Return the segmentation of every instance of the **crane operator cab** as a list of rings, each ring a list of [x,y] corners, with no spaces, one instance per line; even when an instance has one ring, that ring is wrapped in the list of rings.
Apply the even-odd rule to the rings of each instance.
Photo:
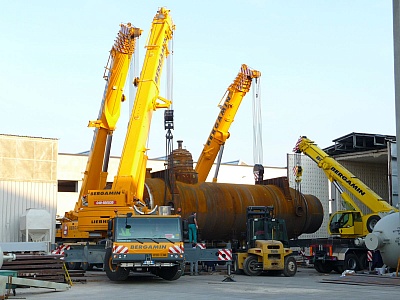
[[[176,280],[183,274],[184,260],[184,252],[181,221],[181,217],[174,215],[135,215],[129,213],[125,215],[120,215],[110,219],[108,225],[108,239],[106,242],[106,250],[104,267],[109,280],[118,281],[126,280],[130,271],[141,272],[148,272],[167,280]]]

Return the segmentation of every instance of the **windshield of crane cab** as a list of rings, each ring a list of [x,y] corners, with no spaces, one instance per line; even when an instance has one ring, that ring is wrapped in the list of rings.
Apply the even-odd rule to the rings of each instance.
[[[182,240],[181,225],[180,218],[154,218],[156,217],[148,218],[142,217],[138,218],[132,217],[130,218],[115,218],[115,224],[114,229],[115,231],[116,241],[126,240],[130,240],[135,241],[135,239],[141,240],[142,239],[156,239],[167,240],[176,242]]]

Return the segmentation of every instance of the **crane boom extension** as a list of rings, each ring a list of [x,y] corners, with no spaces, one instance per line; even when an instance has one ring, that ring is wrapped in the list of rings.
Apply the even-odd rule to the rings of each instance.
[[[258,79],[262,74],[258,71],[250,69],[247,65],[243,64],[240,71],[232,84],[228,88],[219,104],[220,111],[197,162],[195,170],[198,174],[198,182],[205,182],[219,151],[229,137],[229,129],[234,120],[236,114],[243,98],[250,89],[253,78]]]
[[[163,9],[155,16],[148,42],[144,65],[140,79],[138,81],[138,89],[133,109],[129,123],[128,129],[122,154],[117,175],[116,174],[112,188],[114,190],[123,190],[127,191],[128,201],[138,200],[142,202],[144,184],[147,159],[145,152],[147,151],[146,147],[153,111],[160,108],[169,108],[172,102],[159,96],[159,87],[163,64],[166,58],[170,53],[168,47],[168,43],[172,38],[174,27],[168,10]]]
[[[98,232],[107,233],[107,221],[116,214],[134,213],[135,204],[144,204],[142,200],[146,167],[147,156],[145,155],[147,142],[153,111],[159,108],[168,108],[172,102],[159,96],[160,81],[164,60],[169,55],[168,43],[172,38],[174,26],[168,10],[164,8],[160,8],[153,20],[151,30],[146,47],[147,48],[142,70],[139,79],[135,80],[138,88],[126,135],[125,141],[117,174],[114,179],[111,189],[99,189],[89,190],[86,205],[81,206],[78,215],[78,231]]]
[[[120,116],[121,103],[125,99],[123,91],[129,69],[131,59],[135,49],[136,39],[141,35],[142,30],[131,25],[131,23],[121,24],[119,32],[112,49],[111,49],[104,76],[106,83],[97,121],[89,121],[88,127],[93,127],[95,128],[91,147],[82,183],[78,200],[73,211],[65,213],[68,220],[77,220],[77,213],[82,205],[82,201],[89,190],[96,189],[100,189],[105,187],[107,178],[108,160],[110,151],[112,136],[118,120]]]
[[[334,212],[331,217],[329,223],[329,234],[338,234],[342,237],[347,238],[351,238],[362,237],[371,232],[374,226],[381,216],[395,211],[396,209],[374,192],[359,179],[348,170],[321,149],[312,141],[306,137],[301,137],[298,141],[293,151],[299,153],[303,153],[309,157],[323,170],[327,177],[339,190],[343,199],[348,206],[348,210]],[[343,189],[347,190],[351,194],[372,212],[368,214],[364,214],[357,204],[349,195],[345,193]]]

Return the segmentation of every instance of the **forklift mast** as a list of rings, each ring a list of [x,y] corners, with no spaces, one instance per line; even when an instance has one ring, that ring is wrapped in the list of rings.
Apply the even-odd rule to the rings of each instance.
[[[248,206],[247,209],[246,219],[247,235],[247,248],[254,248],[256,240],[277,240],[283,243],[284,247],[288,247],[289,245],[285,221],[282,219],[278,219],[274,218],[273,214],[274,206]]]

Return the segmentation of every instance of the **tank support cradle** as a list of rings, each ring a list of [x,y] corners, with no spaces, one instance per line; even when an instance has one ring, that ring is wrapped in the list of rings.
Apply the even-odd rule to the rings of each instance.
[[[225,282],[237,282],[233,279],[233,275],[231,273],[231,266],[232,266],[231,262],[228,262],[227,267],[227,276],[225,276],[226,278],[222,281]]]

